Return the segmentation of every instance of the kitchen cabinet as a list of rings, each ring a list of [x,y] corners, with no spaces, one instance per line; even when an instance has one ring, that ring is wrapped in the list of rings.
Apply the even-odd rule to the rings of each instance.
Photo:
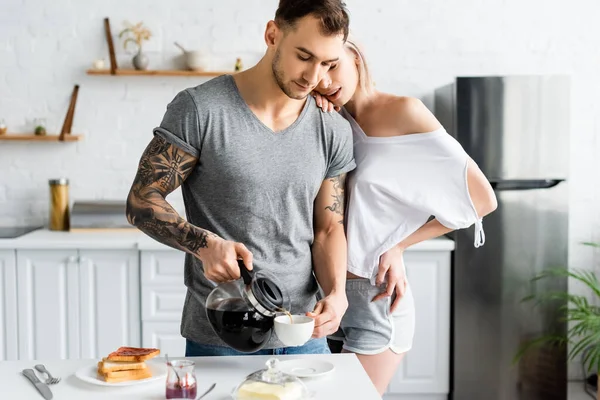
[[[450,251],[416,251],[406,251],[404,258],[408,277],[414,297],[416,316],[415,334],[412,349],[407,353],[390,384],[383,399],[388,400],[402,399],[407,400],[446,400],[449,390],[450,340],[450,295],[451,255]]]
[[[45,250],[41,251],[31,250],[29,251],[17,251],[17,275],[18,285],[17,289],[19,324],[19,359],[60,358],[79,358],[78,310],[77,251],[61,250]]]
[[[144,250],[140,251],[142,319],[142,347],[150,347],[159,348],[162,354],[168,354],[174,357],[185,356],[185,340],[180,334],[180,326],[183,306],[187,289],[184,284],[184,263],[185,253],[165,248],[165,250]]]
[[[134,250],[117,250],[113,251],[76,249],[62,250],[17,250],[17,291],[18,315],[19,359],[37,359],[100,358],[122,345],[140,346],[139,306],[139,265],[138,252]]]
[[[79,280],[81,351],[81,358],[99,358],[107,355],[121,346],[140,346],[140,306],[139,253],[134,250],[79,250]]]
[[[16,254],[14,250],[0,250],[0,328],[0,361],[9,360],[17,360],[18,358],[17,293],[16,258]]]
[[[157,348],[161,350],[161,356],[167,354],[171,357],[183,357],[185,353],[186,340],[180,335],[180,325],[177,321],[161,322],[151,322],[145,321],[143,323],[142,346],[144,347]]]
[[[178,357],[185,355],[185,339],[180,336],[181,316],[187,290],[184,284],[184,253],[164,246],[140,234],[125,233],[118,235],[61,233],[38,231],[12,242],[0,242],[0,322],[5,329],[0,329],[0,359],[33,359],[100,358],[120,346],[138,346],[159,348],[162,354]],[[449,391],[450,313],[450,298],[451,252],[455,246],[449,239],[435,239],[415,245],[405,252],[405,263],[416,306],[416,329],[413,346],[401,364],[390,384],[384,400],[445,400]]]

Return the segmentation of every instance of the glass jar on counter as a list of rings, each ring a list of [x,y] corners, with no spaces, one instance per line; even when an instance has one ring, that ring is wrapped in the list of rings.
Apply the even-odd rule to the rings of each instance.
[[[55,231],[70,231],[69,193],[69,181],[65,178],[60,178],[58,179],[53,179],[49,180],[50,194],[50,202],[49,229]]]
[[[166,399],[195,399],[197,392],[197,385],[195,373],[195,362],[188,360],[170,360],[170,363],[167,364],[168,370],[166,382]]]

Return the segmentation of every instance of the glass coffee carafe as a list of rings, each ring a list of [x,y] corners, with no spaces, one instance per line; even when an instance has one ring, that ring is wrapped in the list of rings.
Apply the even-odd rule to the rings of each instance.
[[[271,337],[273,330],[274,318],[290,309],[290,300],[288,295],[277,282],[273,275],[265,271],[249,271],[245,266],[242,260],[237,260],[242,278],[235,281],[219,284],[209,295],[206,302],[206,312],[211,325],[215,333],[230,347],[243,353],[253,353],[264,347]]]

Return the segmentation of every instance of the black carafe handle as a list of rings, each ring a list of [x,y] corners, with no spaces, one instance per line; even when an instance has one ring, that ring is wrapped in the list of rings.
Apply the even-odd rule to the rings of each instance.
[[[248,285],[252,282],[253,278],[254,278],[253,271],[247,269],[245,265],[243,260],[237,260],[241,275],[245,284]]]

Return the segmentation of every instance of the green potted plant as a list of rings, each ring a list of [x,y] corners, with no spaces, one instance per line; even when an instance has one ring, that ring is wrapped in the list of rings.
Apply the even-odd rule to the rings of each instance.
[[[45,119],[43,118],[35,118],[34,121],[34,134],[37,136],[45,136],[46,134],[46,126]]]
[[[135,69],[139,70],[143,70],[147,69],[149,62],[148,57],[142,53],[142,47],[143,41],[150,39],[152,35],[150,30],[143,26],[142,22],[133,25],[128,22],[125,22],[126,28],[119,33],[119,38],[121,39],[125,37],[123,44],[125,51],[129,42],[137,46],[137,53],[133,58],[133,64]]]
[[[523,344],[513,359],[514,363],[518,362],[528,351],[535,347],[546,344],[551,344],[561,346],[567,346],[569,360],[574,360],[577,356],[582,356],[585,373],[597,374],[600,369],[600,307],[590,303],[586,296],[572,294],[567,291],[553,291],[530,295],[524,298],[523,301],[533,301],[537,304],[559,301],[564,305],[560,307],[560,319],[569,323],[566,336],[550,334],[537,337]],[[547,270],[533,278],[532,282],[560,277],[565,277],[579,282],[589,289],[594,297],[600,300],[600,281],[594,272],[584,270],[561,268]],[[600,243],[584,243],[584,245],[600,248]],[[598,384],[596,399],[600,400],[600,384]]]

